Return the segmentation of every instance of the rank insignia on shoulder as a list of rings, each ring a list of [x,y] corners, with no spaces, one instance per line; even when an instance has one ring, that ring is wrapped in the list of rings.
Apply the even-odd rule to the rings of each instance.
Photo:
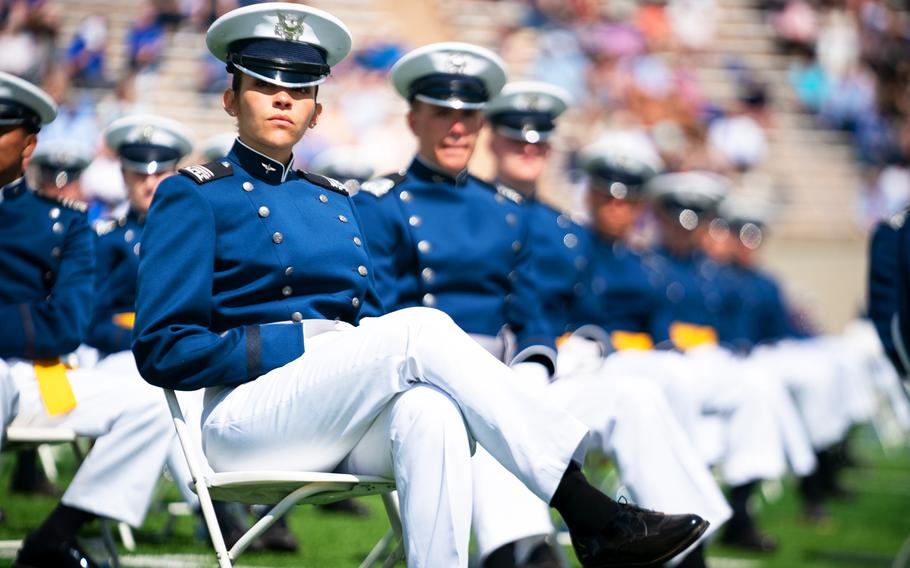
[[[387,176],[373,179],[361,184],[360,191],[364,191],[378,197],[380,197],[386,194],[404,179],[404,175],[398,173]]]
[[[344,184],[337,180],[329,177],[309,172],[298,170],[298,174],[309,182],[324,188],[340,193],[344,195],[350,194]]]
[[[102,220],[98,220],[95,224],[95,229],[96,233],[99,237],[107,234],[111,232],[119,226],[118,220],[112,219],[104,219]]]
[[[523,197],[517,191],[502,184],[496,184],[496,189],[497,193],[510,200],[515,203],[520,204],[523,202]]]
[[[37,194],[41,197],[49,201],[75,211],[82,213],[86,213],[88,209],[88,205],[85,201],[59,196],[54,196],[42,194]]]
[[[200,165],[193,165],[180,169],[179,173],[192,179],[198,184],[202,184],[225,177],[233,175],[233,169],[230,163],[225,161],[215,161]]]

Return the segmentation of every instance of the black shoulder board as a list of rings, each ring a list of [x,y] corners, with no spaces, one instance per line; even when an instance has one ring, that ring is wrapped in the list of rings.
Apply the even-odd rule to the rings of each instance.
[[[36,195],[46,200],[72,210],[82,213],[86,213],[88,209],[88,204],[83,201],[65,197],[48,195],[36,192]]]
[[[339,181],[335,179],[317,174],[309,172],[298,170],[297,173],[309,182],[324,188],[347,196],[349,193],[346,187]]]
[[[179,173],[184,175],[194,180],[199,185],[215,180],[233,175],[233,169],[231,164],[226,161],[214,161],[199,165],[193,165],[180,169]]]

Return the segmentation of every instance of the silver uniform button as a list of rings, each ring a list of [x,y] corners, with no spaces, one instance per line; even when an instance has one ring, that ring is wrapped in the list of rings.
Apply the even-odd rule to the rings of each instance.
[[[504,202],[505,200],[505,199],[501,194],[497,194],[495,197],[495,201],[500,204]]]
[[[51,219],[55,219],[59,218],[60,214],[60,209],[56,207],[53,207],[49,212],[49,216]]]
[[[55,258],[59,258],[61,255],[62,250],[58,247],[53,247],[51,251],[51,255]]]
[[[512,249],[515,253],[520,251],[522,247],[522,243],[521,242],[516,240],[517,241],[513,241],[512,245]]]
[[[228,167],[230,165],[229,162],[225,161],[222,161],[221,164],[224,167]]]
[[[301,312],[296,311],[291,314],[291,320],[296,323],[302,321],[302,316]]]
[[[269,216],[270,212],[269,208],[265,206],[261,206],[258,210],[258,214],[260,218],[265,218]]]
[[[252,183],[248,181],[247,181],[242,184],[243,191],[244,190],[248,192],[252,191],[254,187]]]
[[[511,293],[507,293],[504,298],[504,301],[507,302],[511,302],[513,297]]]
[[[508,213],[505,218],[506,222],[510,225],[515,225],[517,221],[517,218],[515,214],[511,213]]]
[[[422,240],[418,242],[418,250],[423,253],[428,253],[432,248],[432,246],[430,242],[426,240]]]
[[[137,242],[133,247],[133,251],[136,256],[138,256],[140,251],[140,244],[142,243]]]
[[[510,271],[508,274],[508,279],[511,281],[515,281],[517,277],[517,272],[515,271]]]
[[[347,223],[348,222],[348,218],[344,215],[338,215],[338,220],[343,223]]]
[[[279,244],[283,242],[283,237],[282,233],[278,232],[274,232],[272,236],[272,239],[275,244]]]
[[[420,217],[416,215],[413,215],[409,217],[408,221],[410,225],[414,227],[418,227],[420,226],[422,221]]]
[[[404,190],[400,192],[399,197],[403,202],[409,202],[411,198],[411,194],[406,190]]]
[[[557,218],[557,224],[559,227],[564,229],[569,227],[570,223],[570,222],[569,218],[565,215],[564,214],[560,214]]]
[[[356,236],[354,236],[353,239],[354,244],[358,247],[361,247],[362,245],[362,241],[360,237]]]
[[[294,271],[294,268],[289,266],[285,270],[285,275],[288,276],[292,275]]]
[[[131,242],[136,234],[134,232],[131,228],[124,233],[124,240],[127,242]]]
[[[429,283],[434,279],[435,273],[433,269],[429,268],[425,268],[421,270],[421,275],[424,281]]]
[[[367,268],[363,265],[359,265],[357,269],[358,274],[364,277],[367,276],[368,272]]]
[[[352,306],[355,308],[359,307],[361,303],[360,299],[358,297],[354,297],[351,301]]]
[[[289,296],[293,293],[293,288],[290,286],[284,286],[281,291],[282,295],[285,296]]]
[[[432,294],[427,293],[422,297],[422,301],[423,305],[428,306],[435,306],[436,302],[436,297]]]
[[[318,198],[320,202],[324,204],[328,202],[328,197],[324,194],[320,194]]]
[[[59,234],[63,232],[64,228],[63,224],[59,222],[55,222],[52,226],[52,231],[55,233]]]
[[[565,246],[570,249],[576,247],[578,243],[578,239],[577,236],[571,233],[567,233],[564,237],[563,241]]]

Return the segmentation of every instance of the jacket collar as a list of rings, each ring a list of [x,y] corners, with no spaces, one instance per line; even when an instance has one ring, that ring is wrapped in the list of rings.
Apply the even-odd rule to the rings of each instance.
[[[414,159],[409,167],[408,172],[423,180],[430,181],[436,183],[444,183],[459,186],[464,186],[470,177],[466,168],[454,176],[449,173],[443,171],[418,155]]]
[[[251,148],[238,138],[235,143],[228,157],[240,165],[244,171],[253,177],[274,185],[281,183],[285,181],[291,169],[289,165],[293,163],[293,155],[287,167],[280,162]]]
[[[0,202],[6,199],[12,199],[21,195],[28,191],[28,188],[25,182],[25,177],[23,176],[0,188]]]

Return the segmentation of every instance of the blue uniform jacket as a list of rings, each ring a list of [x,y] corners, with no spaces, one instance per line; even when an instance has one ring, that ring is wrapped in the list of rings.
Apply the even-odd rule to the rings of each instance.
[[[672,324],[677,322],[715,328],[720,339],[723,325],[722,318],[736,308],[737,299],[732,288],[722,281],[721,267],[698,251],[682,257],[673,255],[666,249],[658,247],[644,256],[644,265],[648,273],[648,279],[659,302],[655,311],[652,329],[661,331],[666,337]]]
[[[145,218],[131,210],[128,214],[116,220],[100,221],[96,228],[98,235],[96,242],[95,294],[93,316],[85,342],[105,355],[130,349],[132,338],[132,328],[115,321],[115,315],[135,311],[136,293],[136,284],[139,262],[140,245]]]
[[[419,305],[435,307],[447,313],[465,332],[495,337],[506,324],[516,334],[519,352],[533,346],[555,354],[554,340],[542,313],[528,241],[528,222],[518,193],[503,187],[498,188],[465,173],[454,178],[429,167],[416,158],[405,174],[366,182],[354,199],[363,219],[368,245],[376,267],[376,284],[384,305],[390,310]]]
[[[93,235],[86,218],[84,205],[66,200],[41,197],[29,189],[21,178],[3,188],[0,206],[0,358],[42,359],[55,357],[74,351],[82,341],[91,315],[93,255]]]
[[[550,328],[549,332],[554,338],[589,322],[590,316],[584,303],[588,280],[590,235],[586,229],[577,224],[566,214],[536,199],[524,199],[524,205],[530,230],[528,241],[534,265],[535,286],[540,299],[543,315]]]
[[[668,328],[658,323],[656,316],[659,312],[661,299],[644,264],[643,257],[624,243],[600,236],[592,236],[590,252],[590,278],[587,303],[590,307],[590,322],[601,327],[608,333],[618,331],[649,334],[656,344],[668,339]]]
[[[305,350],[302,319],[337,319],[357,324],[361,318],[382,313],[374,289],[371,263],[362,240],[361,227],[350,198],[342,184],[316,175],[288,170],[281,164],[237,141],[226,159],[183,169],[181,174],[164,180],[157,189],[145,225],[139,263],[136,324],[132,349],[143,378],[159,386],[188,390],[217,385],[235,385],[248,382],[299,357]]]

